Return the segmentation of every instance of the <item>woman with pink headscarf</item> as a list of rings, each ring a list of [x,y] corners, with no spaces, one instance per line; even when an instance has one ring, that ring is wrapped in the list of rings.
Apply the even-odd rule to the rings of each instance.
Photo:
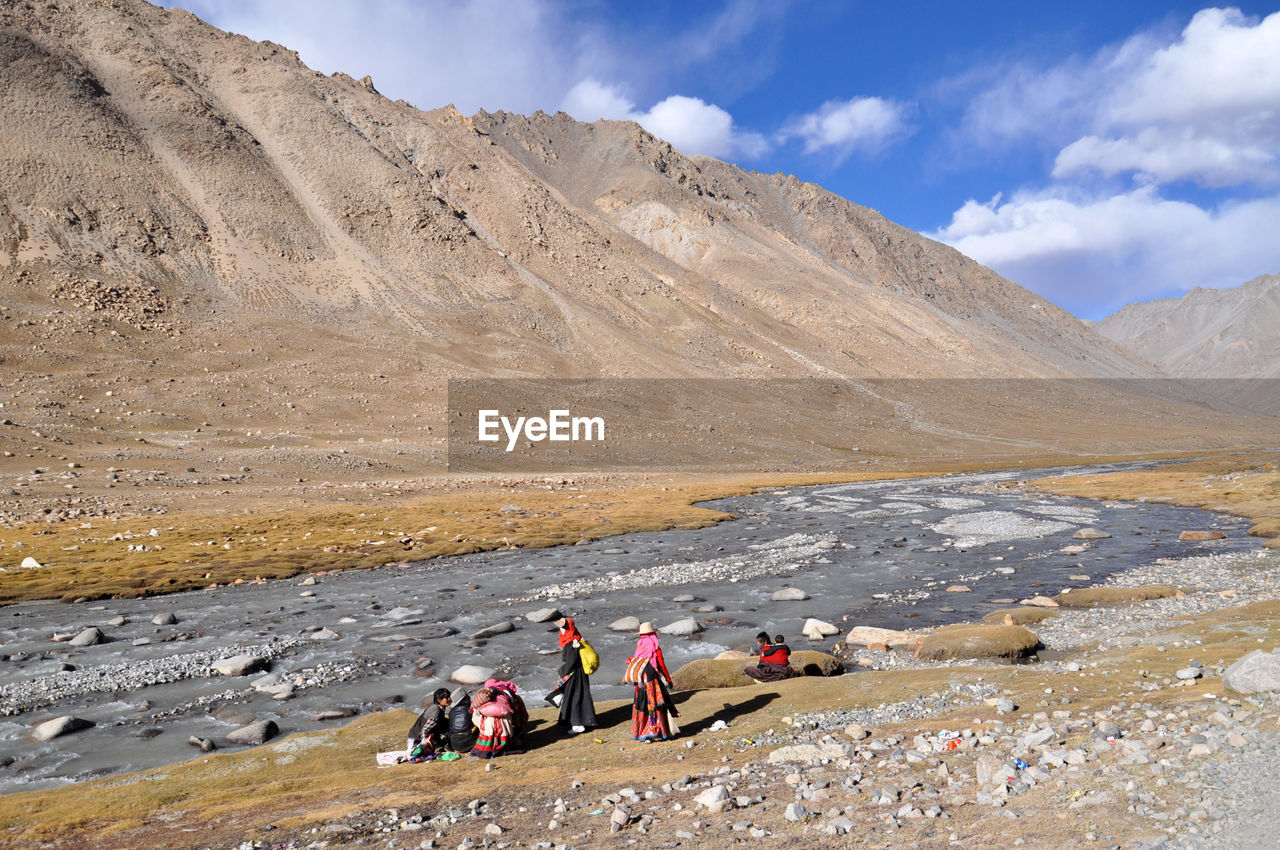
[[[657,636],[651,623],[640,624],[635,655],[628,662],[629,680],[633,681],[635,686],[632,716],[632,739],[648,742],[673,738],[680,731],[675,719],[678,715],[668,690],[672,682],[670,674],[667,670]]]

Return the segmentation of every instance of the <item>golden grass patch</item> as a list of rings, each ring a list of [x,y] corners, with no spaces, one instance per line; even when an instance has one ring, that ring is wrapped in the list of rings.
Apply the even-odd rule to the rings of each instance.
[[[681,690],[694,690],[751,686],[756,683],[742,671],[756,662],[750,659],[707,659],[691,660],[672,674],[674,686]],[[791,654],[791,667],[803,676],[833,676],[843,672],[843,663],[839,658],[825,653],[809,650],[802,650]]]
[[[982,623],[993,624],[1004,624],[1007,616],[1011,621],[1011,625],[1024,625],[1036,623],[1051,617],[1056,613],[1056,609],[1040,607],[1020,607],[1016,608],[1000,609],[989,613],[982,618]]]
[[[991,658],[1020,658],[1032,654],[1039,645],[1038,637],[1024,627],[1015,625],[978,625],[960,624],[941,628],[924,637],[916,651],[916,656],[921,659],[932,660]]]
[[[1182,592],[1179,588],[1167,585],[1145,585],[1137,587],[1105,587],[1077,588],[1055,596],[1054,600],[1063,608],[1086,608],[1123,606],[1151,600],[1175,597]]]
[[[1280,547],[1280,453],[1267,452],[1205,459],[1163,466],[1154,469],[1109,473],[1093,476],[1039,479],[1028,483],[1031,488],[1062,495],[1102,500],[1150,501],[1200,508],[1250,518],[1253,522],[1249,534],[1268,539],[1267,547]]]

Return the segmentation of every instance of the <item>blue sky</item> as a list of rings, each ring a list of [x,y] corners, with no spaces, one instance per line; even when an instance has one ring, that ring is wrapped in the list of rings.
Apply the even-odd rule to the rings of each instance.
[[[317,70],[372,76],[381,93],[429,109],[452,102],[461,110],[566,111],[579,120],[634,119],[686,152],[711,155],[760,171],[793,173],[957,248],[1084,318],[1099,318],[1131,301],[1178,295],[1195,286],[1228,287],[1280,269],[1280,5],[1247,3],[1225,8],[1178,2],[824,2],[745,0],[722,2],[593,2],[566,0],[187,0],[179,4],[224,29],[286,44]]]

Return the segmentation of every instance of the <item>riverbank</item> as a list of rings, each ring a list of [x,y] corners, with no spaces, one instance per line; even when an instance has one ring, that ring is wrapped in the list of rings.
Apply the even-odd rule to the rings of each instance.
[[[985,471],[1014,466],[1045,467],[1131,460],[1135,458],[1045,456],[946,463],[899,458],[870,461],[864,470],[798,474],[776,473],[719,475],[631,473],[542,476],[460,476],[312,485],[308,483],[254,490],[251,472],[199,499],[220,506],[216,510],[186,507],[193,484],[151,470],[108,467],[109,485],[131,486],[129,498],[102,493],[75,497],[93,506],[68,508],[64,496],[30,494],[11,488],[15,508],[0,519],[0,604],[41,599],[84,600],[154,596],[208,587],[377,566],[475,552],[566,545],[636,532],[700,528],[732,518],[730,514],[697,506],[701,503],[746,494],[768,487],[792,487]],[[1169,460],[1180,454],[1142,454],[1142,460]],[[67,474],[89,475],[78,462]],[[49,468],[27,478],[50,478]],[[28,558],[40,566],[25,569]]]
[[[64,846],[233,846],[246,839],[283,846],[369,844],[413,848],[426,838],[448,847],[497,835],[519,847],[547,840],[579,847],[606,843],[616,795],[630,787],[628,831],[687,846],[723,846],[741,837],[797,846],[843,829],[862,846],[888,846],[905,840],[925,846],[980,845],[997,828],[1005,846],[1022,837],[1030,846],[1074,844],[1153,846],[1171,837],[1186,845],[1234,827],[1238,807],[1215,780],[1240,762],[1255,771],[1278,738],[1271,696],[1236,696],[1222,689],[1220,672],[1243,653],[1280,642],[1280,602],[1262,598],[1280,577],[1280,554],[1251,552],[1180,564],[1189,599],[1203,598],[1199,612],[1185,609],[1186,600],[1153,600],[1116,612],[1062,610],[1052,618],[1063,648],[1045,631],[1054,661],[1026,666],[967,664],[858,674],[681,695],[683,736],[675,742],[647,746],[628,740],[626,702],[601,704],[603,729],[574,739],[558,736],[552,710],[534,710],[531,752],[487,763],[471,761],[376,768],[372,753],[401,746],[412,714],[397,710],[360,718],[342,729],[293,737],[244,752],[217,754],[165,768],[51,791],[0,797],[0,825],[13,847],[53,840]],[[1233,570],[1254,580],[1231,595],[1200,585],[1202,577],[1215,582]],[[706,808],[697,797],[719,785],[730,802]],[[1110,617],[1103,640],[1077,640],[1083,634],[1099,635],[1097,617]],[[1198,664],[1201,675],[1187,680],[1178,673]],[[726,731],[709,731],[717,719],[729,724]],[[251,799],[242,793],[247,780],[256,788]]]

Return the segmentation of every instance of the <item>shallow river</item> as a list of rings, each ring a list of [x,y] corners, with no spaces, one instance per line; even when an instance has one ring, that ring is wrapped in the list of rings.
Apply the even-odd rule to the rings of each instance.
[[[692,616],[706,627],[695,637],[662,639],[670,669],[728,648],[748,648],[759,629],[786,634],[793,648],[806,648],[800,627],[809,616],[837,624],[910,628],[973,619],[1019,598],[1086,584],[1067,577],[1087,573],[1094,583],[1128,567],[1161,558],[1256,547],[1245,520],[1167,505],[1094,502],[1005,491],[997,483],[1038,477],[1046,471],[1021,470],[936,478],[781,489],[706,504],[741,517],[709,529],[624,535],[580,546],[487,553],[321,577],[312,587],[290,580],[196,591],[160,598],[71,604],[33,603],[0,608],[0,712],[0,755],[14,758],[0,773],[0,791],[38,788],[192,758],[189,735],[211,738],[228,750],[222,736],[251,719],[275,719],[284,735],[339,724],[309,718],[319,710],[344,706],[362,713],[417,705],[464,663],[492,667],[520,684],[532,708],[555,683],[555,628],[522,619],[530,611],[553,606],[574,617],[603,660],[592,686],[597,699],[629,696],[629,686],[617,685],[635,636],[607,631],[607,624],[630,614],[661,626]],[[204,676],[210,662],[252,647],[277,655],[272,670],[301,685],[286,702],[249,688],[257,677]],[[96,727],[40,744],[27,737],[33,723],[68,714],[94,721]],[[99,626],[109,642],[77,649],[50,637]],[[1077,553],[1063,552],[1079,527],[1098,527],[1112,534]],[[1178,542],[1180,530],[1211,528],[1226,531],[1227,539],[1205,543]],[[516,630],[482,641],[467,636],[506,619]],[[151,669],[188,670],[179,681],[148,685]],[[808,601],[773,602],[770,595],[787,586],[807,591]],[[175,625],[153,625],[153,616],[174,613]],[[955,582],[971,586],[971,593],[944,592]],[[1088,474],[1103,469],[1082,467],[1053,474]],[[30,697],[33,688],[53,696]],[[694,613],[711,604],[720,611]]]

